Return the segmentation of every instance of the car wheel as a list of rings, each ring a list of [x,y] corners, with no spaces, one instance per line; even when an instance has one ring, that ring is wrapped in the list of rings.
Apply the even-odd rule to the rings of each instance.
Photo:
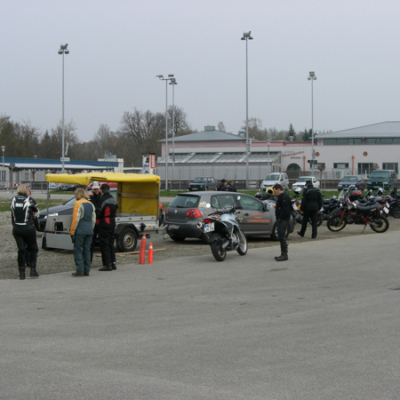
[[[171,239],[177,242],[182,242],[186,239],[185,237],[181,237],[176,235],[169,235]]]
[[[117,247],[119,251],[123,252],[127,252],[134,251],[137,245],[137,233],[131,228],[125,228],[119,235],[119,237],[117,241]]]

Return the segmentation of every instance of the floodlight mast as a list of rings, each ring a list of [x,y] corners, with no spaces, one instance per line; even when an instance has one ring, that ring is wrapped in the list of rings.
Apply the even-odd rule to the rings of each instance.
[[[253,40],[253,37],[251,37],[251,31],[247,32],[244,32],[242,37],[241,40],[245,40],[246,42],[246,188],[249,188],[249,142],[248,121],[248,40]]]
[[[64,173],[64,162],[65,154],[64,135],[64,128],[65,124],[64,119],[64,54],[69,54],[69,50],[67,49],[68,45],[69,44],[64,44],[66,45],[60,45],[60,49],[58,50],[58,54],[63,56],[62,57],[62,173]]]
[[[164,78],[163,75],[156,75],[160,80],[164,80],[166,83],[166,108],[165,112],[166,126],[166,132],[165,153],[165,190],[168,190],[168,138],[168,81],[172,80],[174,76],[174,74],[169,74],[167,78]]]
[[[312,151],[311,166],[312,176],[314,176],[314,161],[315,157],[314,144],[314,122],[313,103],[313,81],[318,79],[317,78],[314,71],[310,71],[309,73],[309,77],[307,79],[311,81],[311,107],[312,127]]]

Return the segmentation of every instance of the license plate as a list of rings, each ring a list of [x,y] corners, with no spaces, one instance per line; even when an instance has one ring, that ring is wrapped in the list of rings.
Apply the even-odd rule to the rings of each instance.
[[[168,227],[168,229],[179,229],[179,225],[177,225],[169,224]]]
[[[214,231],[215,230],[214,223],[208,223],[210,224],[205,224],[203,225],[203,229],[205,233]]]
[[[386,207],[388,207],[389,209],[389,206],[390,208],[389,203],[386,202]]]
[[[386,214],[387,212],[388,214],[389,210],[387,207],[383,207],[383,211],[384,210]]]
[[[292,204],[293,209],[296,210],[297,210],[297,205],[296,204]]]

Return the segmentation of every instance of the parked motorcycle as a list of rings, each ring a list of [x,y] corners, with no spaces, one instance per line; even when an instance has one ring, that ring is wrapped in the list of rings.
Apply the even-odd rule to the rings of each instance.
[[[350,218],[354,224],[366,225],[370,225],[371,229],[378,233],[384,233],[389,227],[389,222],[385,216],[381,215],[381,210],[387,207],[374,201],[370,201],[365,204],[359,202],[351,201],[349,191],[344,196],[344,198],[339,209],[333,212],[327,223],[328,229],[334,232],[337,232],[343,229],[348,223],[348,219]]]
[[[226,257],[226,252],[229,251],[235,250],[242,256],[246,254],[248,249],[247,239],[243,232],[240,230],[238,218],[235,215],[236,207],[229,207],[210,214],[202,221],[198,223],[198,228],[204,232],[208,238],[208,243],[210,244],[212,253],[214,257],[217,261],[224,261]]]

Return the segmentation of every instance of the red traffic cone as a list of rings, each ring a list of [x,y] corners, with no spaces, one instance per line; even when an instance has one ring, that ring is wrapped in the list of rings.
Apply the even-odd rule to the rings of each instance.
[[[146,241],[146,236],[144,233],[143,236],[141,240],[140,250],[139,257],[139,264],[145,264],[145,259]]]
[[[148,253],[148,264],[152,264],[153,262],[153,248],[152,243],[149,244]]]

